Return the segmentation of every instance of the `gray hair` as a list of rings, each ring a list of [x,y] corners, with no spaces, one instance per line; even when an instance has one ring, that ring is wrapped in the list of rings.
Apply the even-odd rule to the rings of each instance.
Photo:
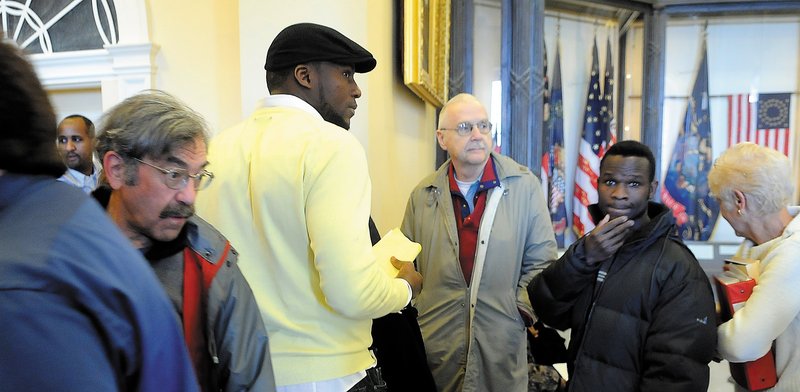
[[[712,194],[717,197],[726,209],[734,209],[736,198],[733,190],[738,190],[746,195],[748,204],[756,214],[769,214],[779,211],[789,205],[794,192],[794,187],[791,180],[791,166],[788,158],[778,151],[751,143],[740,143],[729,148],[716,160],[708,175],[708,183]]]
[[[157,90],[147,90],[126,99],[105,113],[102,119],[96,144],[96,150],[101,160],[109,150],[116,152],[123,158],[130,169],[127,173],[127,182],[135,183],[136,158],[162,158],[177,149],[199,138],[208,145],[209,131],[206,122],[200,115],[175,97],[165,92]]]
[[[486,110],[482,103],[473,95],[466,93],[459,93],[446,102],[443,106],[440,112],[437,127],[437,129],[442,129],[445,125],[446,120],[449,120],[450,112],[451,107],[458,104],[468,103],[472,103],[481,106],[484,110]]]

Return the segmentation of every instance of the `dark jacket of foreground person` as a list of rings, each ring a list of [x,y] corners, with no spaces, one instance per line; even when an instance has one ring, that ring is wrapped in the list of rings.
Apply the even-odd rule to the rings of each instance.
[[[651,220],[628,238],[612,259],[589,266],[585,263],[583,237],[573,244],[562,257],[534,279],[528,289],[534,308],[545,323],[559,329],[572,328],[569,349],[569,391],[706,391],[709,383],[709,364],[716,346],[715,304],[709,280],[694,256],[676,235],[674,220],[670,211],[661,204],[650,202],[647,210]],[[609,269],[605,280],[595,295],[595,280],[601,267]],[[596,222],[602,218],[596,204],[589,208]]]
[[[0,391],[46,391],[69,390],[94,391],[197,391],[198,387],[172,307],[148,264],[115,227],[98,205],[77,188],[44,176],[5,174],[0,177],[0,312],[6,327],[0,337]]]

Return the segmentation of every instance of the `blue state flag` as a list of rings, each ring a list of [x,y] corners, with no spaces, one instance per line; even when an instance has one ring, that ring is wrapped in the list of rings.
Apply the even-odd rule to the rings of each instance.
[[[708,82],[708,67],[706,49],[704,44],[700,65],[691,96],[689,98],[684,122],[678,136],[661,192],[662,202],[671,209],[679,228],[679,233],[684,240],[704,241],[709,239],[719,214],[719,206],[710,194],[707,181],[707,174],[713,162],[710,126]]]
[[[541,186],[545,200],[548,199],[550,170],[549,163],[549,151],[547,147],[549,143],[549,136],[547,133],[550,116],[550,98],[548,72],[548,62],[547,49],[545,44],[544,48],[543,75],[543,143],[542,141],[543,151],[541,161],[540,178]]]
[[[557,46],[553,74],[553,81],[550,95],[549,114],[546,131],[549,135],[549,143],[546,156],[548,171],[548,206],[558,247],[563,249],[565,233],[567,226],[567,216],[565,204],[565,175],[564,168],[565,164],[564,149],[563,108],[561,77],[560,54]]]

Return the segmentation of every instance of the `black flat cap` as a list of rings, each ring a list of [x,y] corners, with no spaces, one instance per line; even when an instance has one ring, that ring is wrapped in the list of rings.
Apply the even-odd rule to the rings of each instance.
[[[264,68],[269,71],[275,71],[284,69],[304,63],[318,61],[326,61],[346,65],[354,65],[355,72],[366,73],[375,68],[376,60],[370,52],[339,32],[329,27],[311,23],[301,23],[287,27],[279,33],[269,47]]]

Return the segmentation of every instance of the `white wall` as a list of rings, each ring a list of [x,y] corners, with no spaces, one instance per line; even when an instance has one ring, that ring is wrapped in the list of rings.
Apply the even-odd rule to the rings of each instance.
[[[241,120],[239,38],[239,9],[237,0],[218,1],[214,0],[147,0],[150,31],[150,40],[160,47],[155,57],[156,69],[155,88],[165,90],[175,95],[204,116],[214,133],[231,126]]]
[[[48,91],[48,95],[56,115],[56,121],[59,122],[66,116],[74,114],[80,114],[85,116],[93,121],[97,125],[103,112],[101,96],[99,88],[86,88],[84,89],[78,89],[58,90]]]
[[[367,39],[367,9],[365,0],[309,1],[296,1],[288,3],[284,1],[240,0],[239,25],[241,69],[241,103],[243,116],[248,116],[261,98],[268,94],[266,86],[264,64],[268,47],[277,34],[286,27],[295,23],[310,22],[325,25],[333,28],[365,47]],[[359,107],[352,121],[351,130],[364,144],[368,144],[367,119],[365,113],[369,112],[368,100],[363,98],[358,101]],[[369,83],[365,74],[357,74],[356,79],[364,97],[369,97]],[[379,59],[377,67],[392,67],[389,59]]]

